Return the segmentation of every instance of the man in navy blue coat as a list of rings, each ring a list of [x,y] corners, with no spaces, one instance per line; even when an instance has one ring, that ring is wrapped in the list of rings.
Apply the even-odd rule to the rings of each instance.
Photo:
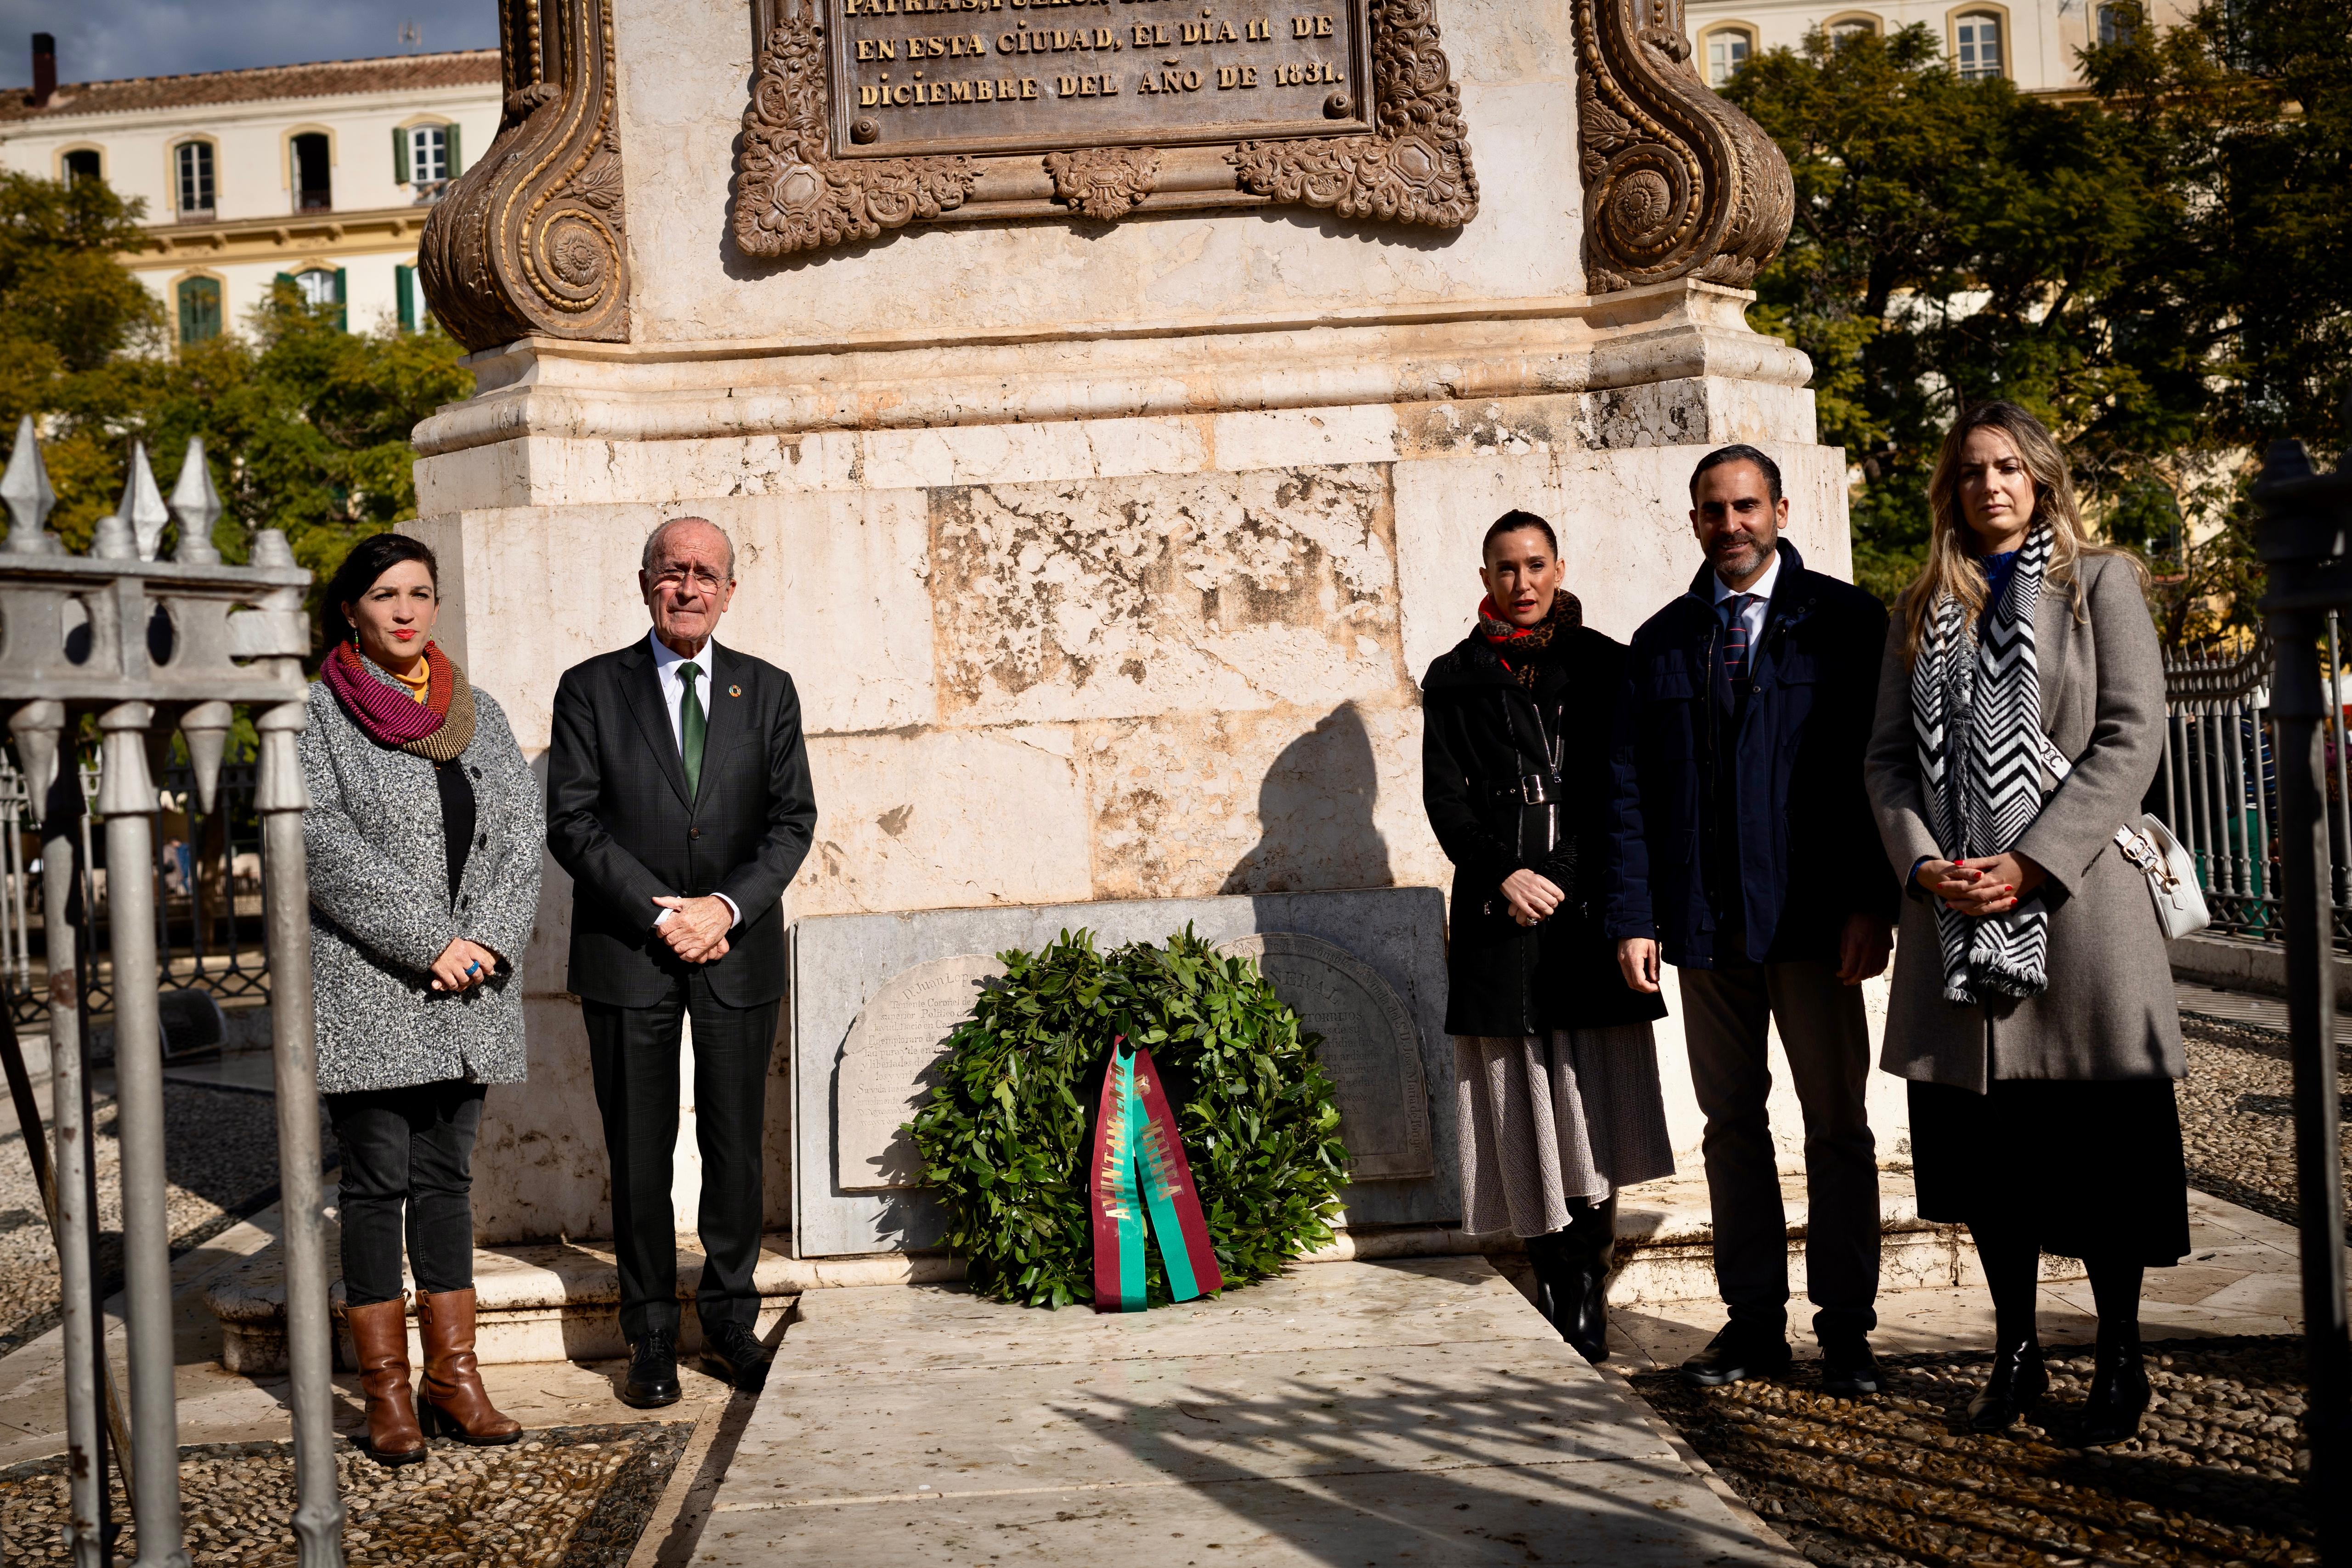
[[[1863,768],[1888,625],[1885,608],[1863,589],[1809,570],[1780,533],[1789,514],[1778,466],[1744,444],[1709,452],[1693,473],[1691,523],[1707,561],[1689,587],[1634,634],[1612,740],[1613,838],[1606,880],[1606,927],[1630,985],[1656,991],[1661,960],[1677,967],[1694,1088],[1706,1119],[1704,1149],[1713,1218],[1715,1264],[1730,1322],[1682,1372],[1702,1386],[1780,1373],[1790,1365],[1785,1223],[1769,1117],[1768,1022],[1777,1020],[1803,1113],[1809,1205],[1807,1270],[1827,1391],[1852,1395],[1883,1386],[1866,1336],[1874,1326],[1880,1235],[1874,1145],[1864,1106],[1871,1058],[1860,984],[1886,967],[1899,894],[1865,796]]]

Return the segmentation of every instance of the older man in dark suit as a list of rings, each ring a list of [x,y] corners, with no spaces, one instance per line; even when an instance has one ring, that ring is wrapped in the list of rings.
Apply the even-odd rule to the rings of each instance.
[[[733,545],[709,521],[686,516],[663,522],[646,542],[639,584],[653,623],[649,637],[568,669],[555,693],[548,778],[549,848],[575,883],[568,987],[582,998],[611,1173],[622,1328],[633,1352],[624,1399],[644,1408],[676,1402],[677,1258],[671,1195],[682,1020],[693,1020],[698,1137],[704,1172],[698,1226],[707,1257],[695,1300],[707,1352],[739,1388],[758,1386],[770,1359],[753,1331],[760,1302],[753,1280],[763,1213],[761,1155],[766,1078],[785,975],[781,898],[810,847],[816,816],[793,681],[782,669],[711,640],[735,591]]]

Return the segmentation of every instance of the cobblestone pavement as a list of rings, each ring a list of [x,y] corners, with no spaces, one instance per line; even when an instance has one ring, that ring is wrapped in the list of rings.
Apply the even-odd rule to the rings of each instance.
[[[2316,1563],[2296,1474],[2304,1382],[2300,1338],[2179,1341],[2148,1349],[2156,1400],[2137,1438],[2105,1450],[2069,1447],[2076,1411],[2091,1377],[2087,1353],[2053,1359],[2052,1401],[2010,1434],[1980,1436],[1960,1431],[1960,1416],[1990,1359],[1980,1352],[1886,1357],[1890,1392],[1867,1400],[1836,1400],[1819,1392],[1817,1365],[1803,1363],[1789,1380],[1693,1390],[1670,1372],[1639,1373],[1631,1381],[1737,1491],[1813,1563],[1841,1568],[2013,1564],[2027,1568],[2147,1563],[2197,1567]]]
[[[388,1469],[340,1441],[338,1458],[347,1511],[344,1543],[352,1568],[423,1568],[426,1565],[541,1565],[544,1568],[624,1568],[688,1439],[691,1423],[661,1424],[559,1427],[531,1432],[516,1447],[480,1449],[437,1442],[425,1463]],[[181,1471],[187,1543],[194,1564],[291,1568],[297,1559],[289,1523],[295,1488],[289,1444],[259,1442],[185,1448]],[[60,1459],[17,1466],[0,1476],[0,1558],[13,1565],[68,1562],[59,1533],[68,1497]],[[135,1531],[126,1528],[116,1547],[117,1562],[129,1562],[135,1548]],[[117,1474],[114,1489],[115,1518],[130,1518]]]
[[[167,1083],[165,1087],[167,1206],[174,1255],[201,1244],[273,1200],[278,1177],[274,1097]],[[47,1331],[58,1320],[58,1279],[55,1251],[20,1130],[0,1134],[0,1356]],[[121,1288],[120,1149],[115,1105],[110,1098],[96,1101],[98,1184],[100,1223],[97,1265],[106,1293]],[[333,1148],[321,1115],[324,1147]]]
[[[2189,1073],[2178,1094],[2190,1184],[2204,1191],[2292,1225],[2297,1218],[2292,1079],[2286,1037],[2270,1030],[2184,1016],[2182,1026]],[[2352,1203],[2352,1114],[2347,1114],[2342,1129],[2347,1200]],[[2352,1086],[2352,1050],[2339,1049],[2339,1071]]]

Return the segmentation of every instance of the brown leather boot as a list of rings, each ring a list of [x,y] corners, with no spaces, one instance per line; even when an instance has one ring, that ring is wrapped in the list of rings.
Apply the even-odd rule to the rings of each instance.
[[[417,1294],[419,1326],[425,1357],[420,1402],[425,1425],[438,1435],[453,1436],[474,1446],[513,1444],[520,1435],[520,1425],[495,1410],[481,1383],[475,1350],[476,1292],[468,1289],[457,1291]]]
[[[426,1444],[413,1401],[407,1346],[405,1300],[395,1299],[368,1306],[348,1309],[345,1315],[356,1349],[365,1402],[368,1452],[379,1462],[390,1467],[418,1462],[426,1458]]]

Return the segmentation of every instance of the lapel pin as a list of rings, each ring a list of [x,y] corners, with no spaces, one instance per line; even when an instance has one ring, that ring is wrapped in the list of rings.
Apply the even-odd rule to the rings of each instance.
[[[738,685],[731,685],[729,689],[729,695],[732,698],[740,698],[741,694],[741,688]]]

